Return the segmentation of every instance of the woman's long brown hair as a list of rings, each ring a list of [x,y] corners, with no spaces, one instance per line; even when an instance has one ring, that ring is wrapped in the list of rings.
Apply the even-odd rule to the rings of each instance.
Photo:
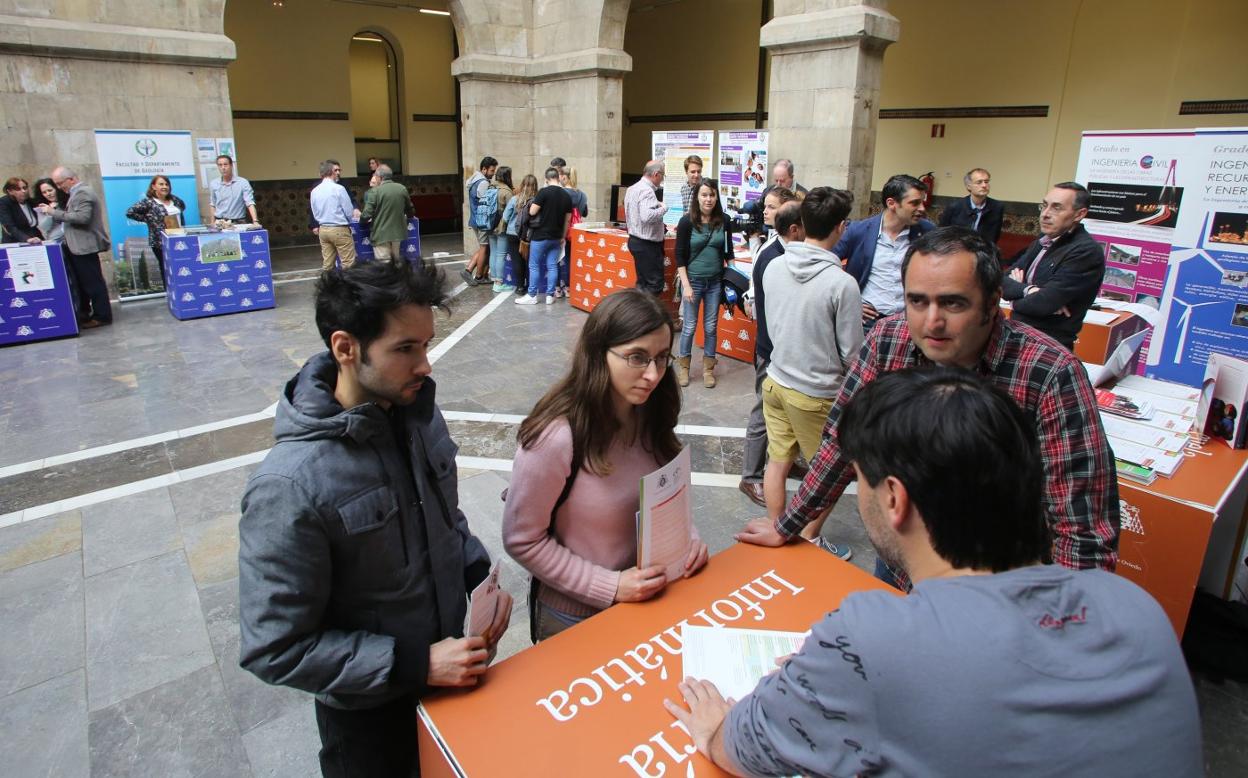
[[[571,429],[575,450],[580,451],[584,468],[598,475],[608,475],[612,470],[606,454],[622,429],[613,406],[609,369],[606,362],[608,349],[635,340],[665,326],[673,336],[675,331],[671,315],[654,296],[637,289],[626,289],[611,294],[592,312],[579,337],[569,372],[540,399],[520,426],[518,439],[522,447],[530,449],[553,421],[565,416]],[[682,448],[674,432],[681,408],[681,395],[672,371],[667,369],[645,403],[635,408],[634,413],[639,414],[638,437],[643,447],[663,462],[669,462]]]

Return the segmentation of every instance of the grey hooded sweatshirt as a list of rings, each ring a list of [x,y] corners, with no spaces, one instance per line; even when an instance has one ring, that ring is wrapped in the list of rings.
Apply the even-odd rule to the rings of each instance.
[[[784,253],[768,265],[763,276],[767,329],[773,345],[767,374],[775,382],[809,396],[823,399],[836,398],[849,364],[857,357],[864,341],[860,293],[856,281],[842,269],[840,260],[833,252],[805,242],[789,242]]]
[[[462,636],[467,593],[488,575],[489,557],[458,508],[456,446],[434,401],[436,386],[427,378],[414,404],[388,412],[374,402],[343,410],[333,395],[338,370],[328,351],[312,357],[286,388],[275,417],[276,444],[247,484],[240,523],[240,665],[264,681],[309,691],[327,706],[351,709],[372,708],[409,693],[426,692],[430,645],[444,638]]]

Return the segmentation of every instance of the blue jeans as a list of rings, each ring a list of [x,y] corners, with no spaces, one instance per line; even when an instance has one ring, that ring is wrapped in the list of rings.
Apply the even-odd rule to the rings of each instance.
[[[499,235],[491,234],[489,238],[490,251],[489,258],[490,277],[497,282],[502,282],[504,278],[504,264],[508,248],[507,235],[503,234]]]
[[[557,282],[558,260],[563,241],[559,238],[547,240],[535,240],[531,242],[529,262],[529,281],[528,294],[535,296],[540,293],[553,294]]]
[[[690,277],[689,288],[692,292],[692,300],[687,300],[682,296],[681,314],[683,318],[683,324],[677,352],[678,357],[690,357],[696,328],[696,318],[700,301],[703,309],[704,343],[704,358],[715,358],[717,349],[717,330],[718,312],[722,287],[721,280],[717,278],[705,279]]]
[[[567,289],[570,285],[570,268],[571,240],[569,239],[563,243],[563,256],[558,265],[558,270],[557,285],[562,288]]]

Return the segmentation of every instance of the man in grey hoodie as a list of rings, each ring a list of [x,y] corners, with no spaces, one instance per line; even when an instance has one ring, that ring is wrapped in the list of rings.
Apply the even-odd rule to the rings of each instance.
[[[376,262],[322,275],[316,294],[316,324],[329,350],[311,358],[286,387],[275,420],[276,443],[246,487],[240,524],[240,580],[241,666],[265,681],[315,693],[322,773],[327,776],[407,776],[416,767],[416,701],[433,687],[474,686],[484,672],[509,621],[510,597],[484,636],[462,637],[467,594],[488,575],[490,560],[458,507],[456,449],[437,405],[427,349],[434,334],[433,308],[445,306],[444,278],[435,266]]]
[[[860,293],[856,281],[842,270],[841,261],[832,250],[844,233],[852,203],[852,193],[819,186],[809,192],[799,207],[806,240],[788,244],[784,254],[768,265],[763,275],[765,315],[772,344],[771,359],[762,387],[764,418],[767,430],[769,462],[764,473],[764,492],[769,517],[774,519],[782,513],[786,503],[785,480],[799,450],[808,461],[818,451],[827,414],[839,390],[849,363],[856,357],[863,343]],[[812,541],[819,537],[822,518],[806,526],[803,535]],[[822,542],[821,546],[848,560],[850,549]]]

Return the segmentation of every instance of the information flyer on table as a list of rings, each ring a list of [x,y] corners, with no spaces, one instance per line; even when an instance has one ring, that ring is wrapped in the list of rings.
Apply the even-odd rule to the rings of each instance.
[[[665,181],[663,189],[663,201],[668,209],[664,216],[664,224],[675,225],[684,214],[681,190],[686,181],[684,162],[690,155],[698,155],[703,161],[702,177],[714,178],[714,131],[656,131],[652,133],[652,158],[665,164]]]
[[[1248,359],[1248,128],[1197,129],[1182,157],[1182,164],[1193,170],[1192,183],[1186,187],[1175,231],[1169,271],[1161,298],[1162,319],[1155,333],[1147,362],[1147,376],[1199,386],[1211,352]]]

